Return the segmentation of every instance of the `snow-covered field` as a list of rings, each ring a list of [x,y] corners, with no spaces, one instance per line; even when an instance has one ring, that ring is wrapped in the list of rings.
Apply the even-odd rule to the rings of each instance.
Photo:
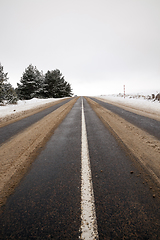
[[[142,96],[144,97],[137,95],[129,95],[125,97],[125,98],[119,95],[102,95],[104,96],[99,96],[99,98],[105,99],[112,102],[119,103],[122,105],[133,108],[138,110],[147,112],[152,113],[158,115],[160,115],[160,102],[156,100],[148,99],[147,96]]]
[[[8,115],[9,115],[20,112],[27,110],[36,108],[36,107],[44,105],[44,104],[60,100],[60,98],[56,98],[42,99],[32,98],[34,99],[28,100],[19,100],[17,104],[13,104],[2,106],[0,106],[0,118],[2,118]]]

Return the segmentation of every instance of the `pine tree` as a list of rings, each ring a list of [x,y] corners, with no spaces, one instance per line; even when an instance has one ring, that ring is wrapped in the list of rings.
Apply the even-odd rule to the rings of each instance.
[[[14,89],[10,83],[5,83],[4,86],[4,100],[8,101],[7,102],[7,103],[12,104],[16,104],[18,100],[17,94],[16,93]]]
[[[44,87],[44,96],[50,98],[50,97],[55,98],[61,98],[63,97],[72,96],[72,91],[69,83],[66,82],[63,77],[61,72],[57,69],[55,70],[49,71],[45,74]]]
[[[34,67],[30,64],[28,68],[26,68],[19,83],[16,85],[18,86],[17,91],[18,95],[20,99],[30,99],[34,97],[41,98],[59,98],[72,96],[72,90],[70,84],[65,81],[63,76],[61,72],[57,69],[56,70],[48,71],[47,72],[44,77],[43,72],[41,72],[35,67]]]
[[[41,90],[43,83],[43,78],[42,73],[40,73],[36,67],[34,67],[30,64],[25,70],[25,71],[22,76],[20,82],[21,84],[18,83],[17,86],[18,86],[17,89],[18,95],[20,99],[30,99],[34,97],[40,97]]]
[[[73,95],[72,91],[71,86],[68,82],[65,87],[65,96],[67,97],[71,97]]]
[[[0,102],[3,102],[4,98],[4,83],[7,82],[8,78],[8,76],[7,78],[8,73],[4,73],[3,68],[3,67],[0,62]]]
[[[36,85],[36,89],[32,95],[33,97],[42,98],[43,96],[43,88],[44,80],[44,76],[42,71],[40,72],[35,66],[35,70],[36,80],[35,78]]]
[[[3,68],[3,67],[0,62],[0,102],[2,102],[6,101],[8,103],[12,104],[16,104],[18,99],[15,91],[11,84],[8,81],[8,76],[7,78],[8,73],[4,73]]]

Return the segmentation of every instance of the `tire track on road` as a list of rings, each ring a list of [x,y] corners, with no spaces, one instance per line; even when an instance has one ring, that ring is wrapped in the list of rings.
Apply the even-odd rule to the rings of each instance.
[[[93,98],[90,98],[95,102],[96,102],[101,106],[122,118],[126,121],[147,132],[151,135],[160,140],[160,121],[158,121],[152,118],[146,117],[124,109],[123,107],[118,107],[112,104]]]
[[[20,117],[17,118],[0,124],[0,137],[1,135],[0,141],[0,145],[7,141],[8,140],[15,135],[19,133],[24,130],[28,127],[37,122],[44,117],[57,109],[64,104],[70,101],[71,99],[70,97],[69,99],[65,99],[54,102],[47,104],[44,106],[37,107],[36,109],[32,109],[25,112],[22,112]]]
[[[81,198],[81,194],[80,190],[81,184],[81,115],[81,101],[79,98],[71,110],[67,115],[62,122],[56,129],[51,137],[41,152],[36,158],[31,167],[20,183],[13,194],[9,197],[7,202],[2,209],[2,214],[0,214],[0,223],[1,227],[0,232],[1,239],[72,239],[79,239],[80,232],[79,232],[81,221],[81,210],[80,206]]]
[[[109,118],[107,114],[104,114],[103,110],[97,103],[92,109],[85,99],[84,104],[88,143],[92,174],[96,212],[98,228],[99,239],[158,239],[160,232],[159,228],[160,220],[159,215],[160,217],[159,199],[157,196],[153,199],[154,186],[153,188],[145,182],[143,183],[144,179],[142,175],[142,171],[137,166],[131,157],[134,157],[132,152],[129,156],[128,148],[124,149],[122,146],[123,142],[118,133],[117,137],[120,139],[118,140],[115,133],[114,135],[115,128],[112,128],[114,124],[119,126],[116,117]],[[101,117],[106,117],[106,122],[112,127],[108,128],[103,122]],[[95,107],[99,114],[99,118],[95,112]]]
[[[19,183],[24,174],[25,174],[37,155],[38,155],[43,147],[52,135],[54,131],[70,111],[73,106],[77,100],[77,98],[75,98],[63,105],[56,110],[45,117],[11,139],[0,147],[0,175],[1,173],[0,180],[0,189],[1,193],[0,198],[0,206],[4,204],[8,196],[13,192],[15,188]]]
[[[156,191],[156,196],[160,198],[160,142],[155,138],[143,130],[139,128],[128,122],[116,114],[98,104],[98,103],[94,101],[89,98],[86,98],[88,102],[92,108],[107,128],[115,138],[118,142],[120,146],[124,149],[126,153],[134,163],[141,173],[142,171],[144,175],[143,177],[150,187],[154,188],[153,195],[154,197]]]

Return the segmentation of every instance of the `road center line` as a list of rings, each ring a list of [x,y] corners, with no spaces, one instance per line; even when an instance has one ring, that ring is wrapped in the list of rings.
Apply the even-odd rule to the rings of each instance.
[[[84,110],[83,103],[83,98],[82,101],[82,126],[81,147],[81,237],[79,238],[87,240],[93,239],[91,240],[99,239],[97,227],[96,213],[95,209],[94,196],[92,180],[90,164],[89,153],[88,147],[87,136],[85,120]]]

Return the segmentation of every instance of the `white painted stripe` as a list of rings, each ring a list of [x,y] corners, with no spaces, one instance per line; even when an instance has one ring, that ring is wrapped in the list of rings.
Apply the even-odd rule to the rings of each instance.
[[[84,110],[83,103],[83,98],[82,101],[82,127],[81,148],[81,237],[79,238],[87,240],[93,239],[91,240],[99,239],[97,227],[96,213],[95,210],[94,196],[92,180],[90,164],[89,153],[88,147],[87,136],[85,120]]]

